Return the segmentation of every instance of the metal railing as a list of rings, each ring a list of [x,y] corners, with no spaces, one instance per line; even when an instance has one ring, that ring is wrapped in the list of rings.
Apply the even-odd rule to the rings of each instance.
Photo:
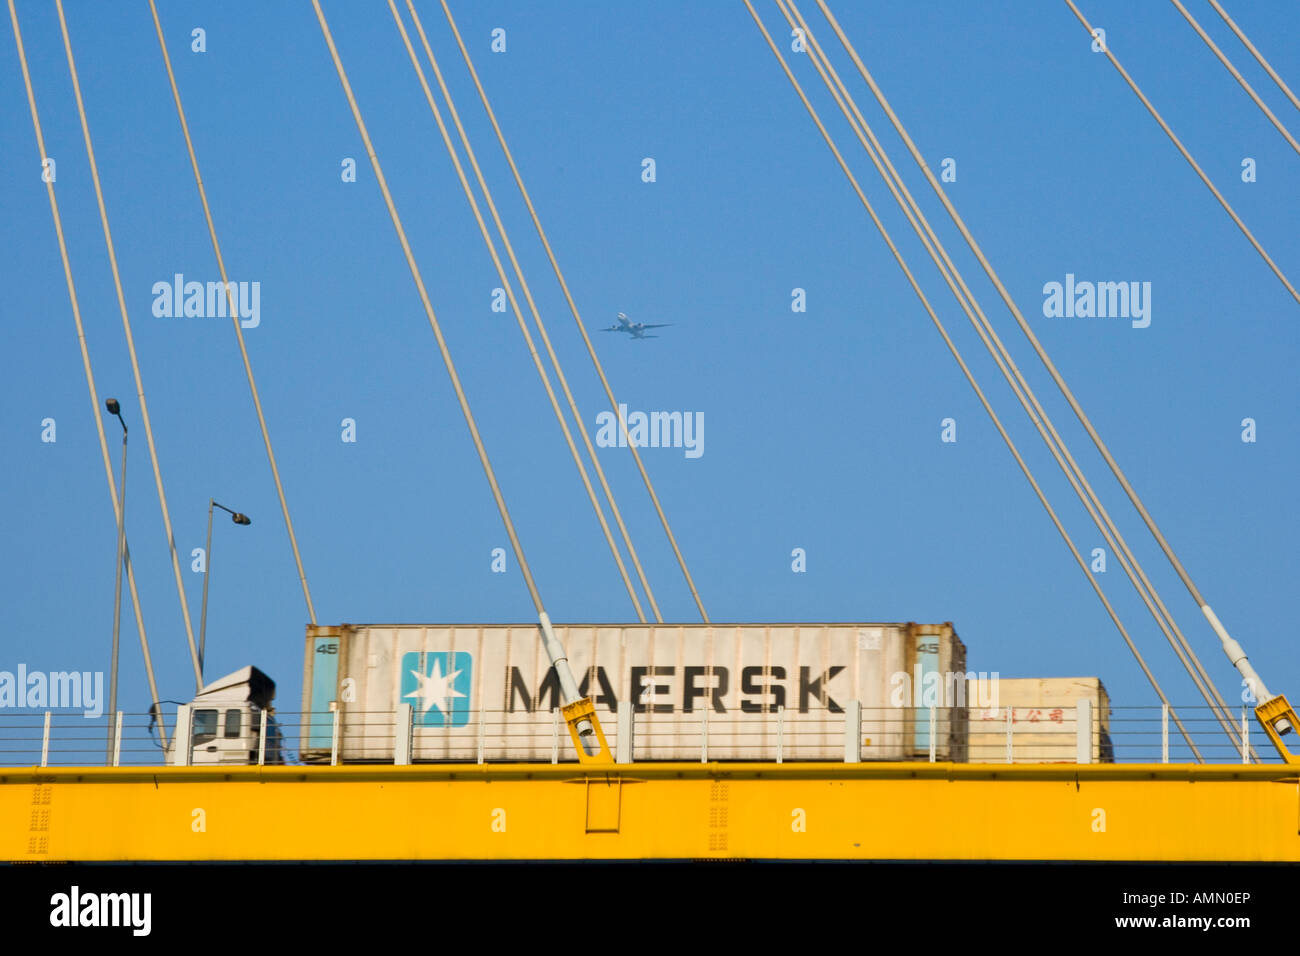
[[[779,763],[801,761],[915,761],[973,763],[1195,763],[1195,757],[1163,707],[1112,707],[1100,714],[1085,701],[1069,707],[866,708],[855,702],[805,713],[778,707],[755,713],[701,709],[667,712],[597,709],[606,740],[617,761],[747,761]],[[187,704],[163,715],[172,747],[164,751],[155,721],[149,714],[85,715],[63,711],[0,711],[0,766],[113,766],[386,763],[574,762],[578,759],[559,711],[439,710],[420,712],[403,703],[395,711],[369,712],[344,708],[318,713],[275,712],[272,718],[212,723],[210,713],[199,723]],[[1279,759],[1245,707],[1230,739],[1209,707],[1178,709],[1205,763],[1275,762]]]
[[[86,718],[80,712],[31,710],[11,713],[0,712],[0,766],[58,766],[157,765],[164,762],[164,753],[157,730],[149,714],[119,713],[116,722],[109,714]]]

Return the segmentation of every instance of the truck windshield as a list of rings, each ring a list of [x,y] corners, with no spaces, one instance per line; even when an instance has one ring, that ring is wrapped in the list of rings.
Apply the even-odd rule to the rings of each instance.
[[[193,744],[198,745],[215,739],[217,733],[218,711],[214,709],[200,709],[193,712]]]

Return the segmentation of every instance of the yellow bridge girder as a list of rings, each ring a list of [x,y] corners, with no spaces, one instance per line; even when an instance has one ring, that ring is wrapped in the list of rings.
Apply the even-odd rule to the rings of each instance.
[[[260,767],[55,768],[0,771],[0,861],[48,861],[757,859],[1213,861],[1300,861],[1300,774],[1288,765],[1033,765],[919,763],[653,763],[586,767],[550,764]]]

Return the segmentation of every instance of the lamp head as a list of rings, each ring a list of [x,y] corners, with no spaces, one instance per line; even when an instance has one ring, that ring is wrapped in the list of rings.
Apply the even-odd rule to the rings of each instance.
[[[108,398],[106,401],[106,407],[109,412],[115,416],[120,414],[120,406],[118,402],[115,398]]]
[[[232,516],[233,523],[240,525],[250,525],[252,520],[242,513],[234,513]]]

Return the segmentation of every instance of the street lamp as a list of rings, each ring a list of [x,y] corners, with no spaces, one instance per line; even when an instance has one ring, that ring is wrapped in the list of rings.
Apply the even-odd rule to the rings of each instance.
[[[112,638],[108,733],[106,760],[111,762],[115,734],[120,622],[122,569],[124,561],[125,539],[125,505],[127,446],[127,427],[121,415],[120,406],[116,399],[109,397],[106,401],[107,412],[117,417],[122,429],[122,452],[121,479],[119,485],[118,530],[114,616]]]
[[[210,498],[209,503],[206,543],[204,553],[204,579],[201,618],[201,626],[199,648],[199,660],[200,678],[202,675],[205,652],[206,613],[211,562],[211,547],[213,508],[219,508],[231,514],[233,523],[237,525],[250,525],[251,521],[246,515],[232,510],[216,502]]]

